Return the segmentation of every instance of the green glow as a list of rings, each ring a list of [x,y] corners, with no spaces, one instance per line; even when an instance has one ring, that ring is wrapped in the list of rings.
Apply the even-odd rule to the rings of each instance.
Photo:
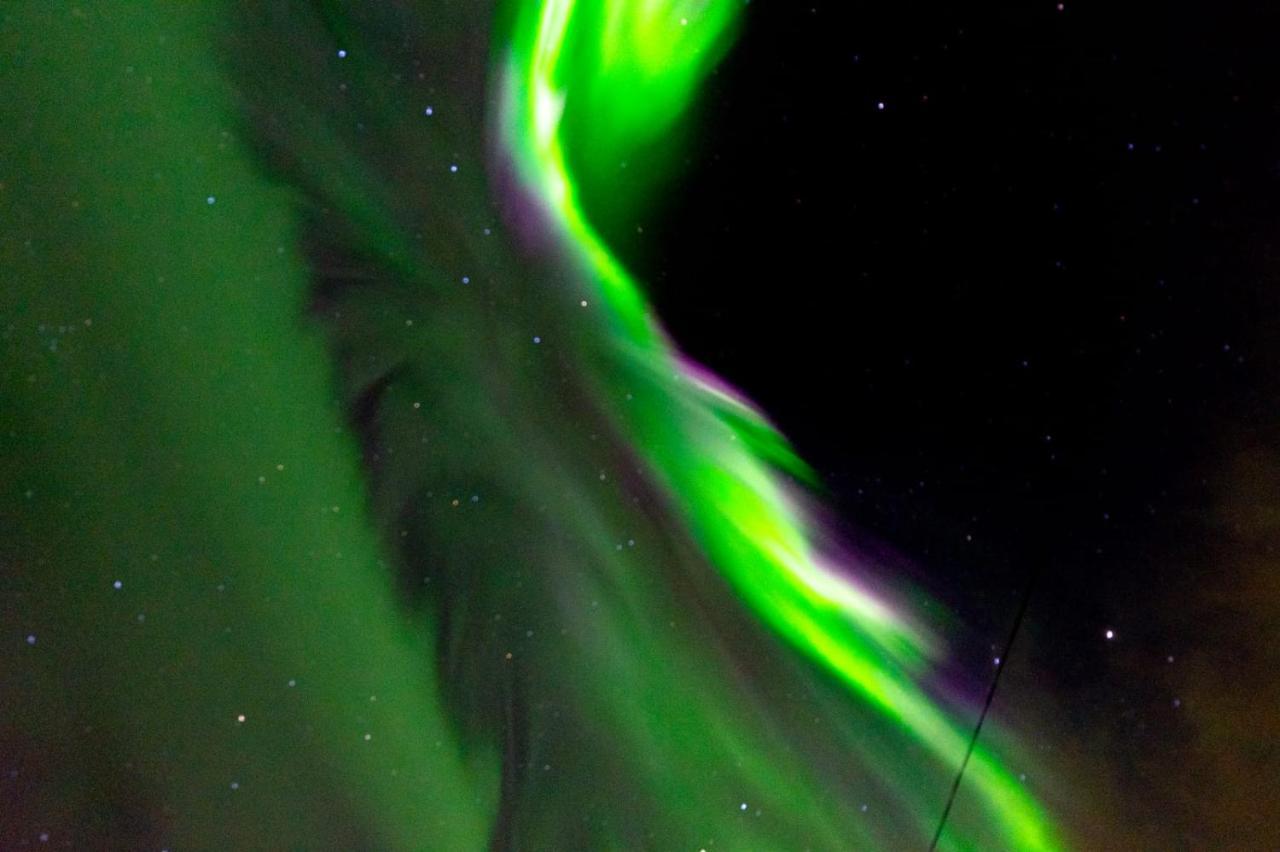
[[[384,554],[366,514],[358,460],[332,403],[328,361],[318,334],[298,323],[310,281],[294,245],[298,227],[288,194],[263,179],[250,151],[234,137],[234,97],[211,53],[225,27],[217,4],[124,4],[98,8],[39,3],[5,8],[2,31],[5,134],[0,139],[0,270],[0,485],[0,573],[4,578],[3,636],[37,634],[37,644],[0,654],[8,747],[29,747],[42,782],[3,806],[0,847],[47,828],[52,844],[80,848],[418,848],[427,833],[443,848],[484,848],[497,768],[491,749],[466,749],[448,721],[436,682],[419,676],[435,642],[429,625],[401,620],[381,567]],[[164,834],[139,836],[151,824]]]
[[[822,568],[814,544],[817,533],[789,497],[783,474],[804,475],[808,471],[766,421],[743,400],[685,370],[652,314],[640,288],[611,253],[588,220],[567,149],[574,145],[598,163],[616,157],[640,135],[661,134],[687,109],[702,78],[727,45],[743,5],[737,0],[646,0],[549,0],[526,5],[516,24],[502,84],[503,136],[530,192],[543,207],[546,220],[577,253],[586,274],[598,281],[617,335],[616,367],[638,391],[618,416],[713,562],[760,618],[799,649],[821,663],[882,714],[905,727],[936,761],[952,770],[959,765],[967,744],[967,726],[948,716],[911,677],[923,671],[929,651],[927,639],[873,598]],[[1053,849],[1058,845],[1044,811],[994,755],[977,749],[964,779],[978,793],[986,820],[1012,849]],[[590,134],[571,138],[566,114],[576,109],[591,117]],[[944,845],[965,849],[974,842],[955,835],[954,829],[944,835]]]

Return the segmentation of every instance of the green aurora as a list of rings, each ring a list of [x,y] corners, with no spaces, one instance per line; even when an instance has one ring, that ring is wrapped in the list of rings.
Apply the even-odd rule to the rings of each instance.
[[[641,206],[674,157],[678,127],[749,7],[721,0],[548,0],[542,3],[208,3],[8,3],[0,13],[6,132],[0,142],[0,564],[4,702],[0,754],[16,768],[0,832],[5,848],[41,834],[78,848],[707,849],[924,848],[967,747],[973,714],[930,685],[942,643],[865,585],[808,506],[814,477],[756,409],[677,353],[634,282],[593,227],[582,196],[617,179],[613,164],[644,148],[652,172],[611,187],[618,209]],[[940,849],[1057,849],[1062,841],[1015,766],[1029,765],[1003,731],[989,727],[970,762]]]

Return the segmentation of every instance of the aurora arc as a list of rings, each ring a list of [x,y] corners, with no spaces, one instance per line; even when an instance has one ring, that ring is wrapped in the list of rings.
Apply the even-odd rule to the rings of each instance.
[[[924,687],[940,645],[896,608],[861,588],[805,503],[810,473],[759,411],[678,353],[580,203],[581,187],[633,145],[676,128],[741,22],[742,7],[730,2],[525,2],[497,11],[482,3],[204,3],[87,7],[24,3],[4,9],[5,92],[0,199],[0,400],[2,626],[21,651],[0,657],[7,706],[0,741],[25,774],[0,827],[3,843],[29,842],[39,824],[75,845],[440,849],[518,848],[901,849],[927,840],[964,747],[966,727]],[[977,751],[943,848],[1056,848],[1044,811],[992,751]],[[530,209],[545,244],[531,249],[518,233]],[[516,187],[495,178],[511,164]]]
[[[547,218],[576,249],[582,263],[598,281],[629,358],[641,359],[655,376],[674,375],[689,399],[683,423],[674,423],[665,402],[631,408],[627,424],[712,559],[761,618],[803,652],[821,662],[865,699],[912,730],[939,760],[958,767],[967,747],[967,733],[913,686],[908,675],[920,669],[925,639],[848,579],[834,576],[820,564],[802,509],[791,500],[777,470],[809,480],[812,474],[771,425],[740,395],[676,354],[650,311],[641,290],[593,228],[582,205],[566,149],[575,142],[597,160],[615,159],[639,138],[659,136],[684,113],[697,94],[699,83],[727,48],[745,4],[737,0],[548,0],[525,4],[503,74],[503,133],[523,176]],[[1045,814],[992,753],[976,749],[966,771],[1013,849],[1054,849]],[[565,140],[563,114],[570,104],[592,116],[588,139]]]

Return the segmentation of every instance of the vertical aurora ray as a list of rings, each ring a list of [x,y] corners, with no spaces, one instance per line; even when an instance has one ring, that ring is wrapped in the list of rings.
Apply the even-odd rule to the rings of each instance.
[[[599,289],[617,340],[614,367],[637,387],[647,387],[618,418],[714,565],[763,622],[833,674],[884,717],[904,727],[934,760],[955,771],[966,753],[969,730],[917,684],[934,648],[906,619],[859,587],[846,573],[823,566],[822,534],[792,495],[788,477],[810,480],[812,475],[771,425],[741,396],[677,353],[651,312],[641,290],[590,223],[572,162],[603,163],[623,159],[626,151],[665,133],[689,107],[701,80],[729,45],[744,5],[740,0],[548,0],[523,4],[503,60],[500,83],[501,139],[533,204],[541,209],[545,228],[558,235]],[[984,818],[1011,849],[1054,849],[1058,845],[1046,814],[997,756],[979,745],[969,762],[964,782],[977,792]],[[943,848],[973,848],[975,841],[949,829],[942,837]],[[628,187],[617,187],[612,203],[626,206]]]

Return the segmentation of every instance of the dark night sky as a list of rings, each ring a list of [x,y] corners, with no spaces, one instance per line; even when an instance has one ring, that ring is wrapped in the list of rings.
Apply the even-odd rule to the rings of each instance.
[[[1275,729],[1276,537],[1276,236],[1280,231],[1280,127],[1274,56],[1280,9],[1271,4],[1037,3],[945,4],[923,0],[909,4],[754,3],[744,39],[712,83],[685,176],[647,220],[611,223],[611,237],[653,283],[660,311],[681,345],[759,400],[816,465],[849,525],[888,543],[919,567],[924,584],[961,614],[977,639],[961,650],[976,670],[1006,634],[1024,588],[1041,571],[1007,689],[998,708],[1008,716],[1044,711],[1054,746],[1078,779],[1123,789],[1124,819],[1095,818],[1093,842],[1273,848],[1280,836],[1242,790],[1280,779]]]
[[[169,827],[231,847],[262,845],[259,829],[356,848],[362,827],[418,842],[421,825],[535,847],[565,807],[581,837],[660,837],[639,816],[686,829],[739,824],[701,804],[728,795],[734,821],[749,808],[729,782],[757,771],[745,736],[701,737],[703,720],[764,733],[758,755],[820,756],[813,777],[862,784],[830,746],[851,731],[887,755],[854,715],[774,736],[770,707],[838,707],[806,667],[764,658],[702,688],[702,673],[775,644],[737,644],[739,610],[713,610],[730,583],[702,584],[701,529],[660,502],[671,477],[654,477],[651,513],[594,459],[649,459],[623,442],[664,396],[617,417],[590,405],[595,368],[564,384],[577,353],[612,352],[604,333],[556,314],[545,273],[490,207],[483,151],[487,3],[276,4],[230,20],[225,48],[219,7],[3,4],[7,125],[0,251],[1,479],[0,618],[15,648],[0,656],[1,793],[0,847],[116,836],[160,849]],[[954,678],[977,707],[998,672],[993,751],[1009,750],[1074,850],[1280,849],[1280,279],[1280,7],[1273,0],[894,2],[749,0],[743,35],[710,80],[688,133],[660,142],[686,159],[639,220],[606,197],[585,198],[589,220],[649,291],[678,346],[758,402],[818,472],[850,548],[929,604],[922,618],[951,644]],[[626,520],[655,534],[643,577],[603,532]],[[394,565],[430,605],[394,600],[376,531],[399,531]],[[666,172],[648,150],[586,192]],[[493,745],[495,794],[487,805],[472,795]],[[683,453],[656,449],[653,473],[694,469]],[[509,321],[564,328],[563,343],[540,326],[508,349]],[[635,756],[613,720],[665,748]],[[477,755],[453,765],[440,744],[454,735]],[[295,300],[311,280],[318,294],[305,329]],[[700,777],[672,785],[667,753]],[[285,249],[304,220],[313,254]],[[572,637],[558,622],[599,603]],[[1030,601],[1011,653],[1003,645],[1023,601]],[[440,650],[403,627],[421,617]],[[868,678],[871,711],[893,701]],[[368,452],[357,471],[351,423]]]

